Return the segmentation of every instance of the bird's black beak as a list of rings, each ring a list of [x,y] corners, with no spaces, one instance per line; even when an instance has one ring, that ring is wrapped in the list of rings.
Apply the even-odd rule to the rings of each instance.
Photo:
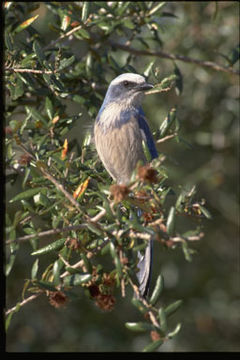
[[[140,91],[146,91],[152,89],[154,86],[153,85],[148,83],[144,83],[144,84],[138,86],[137,90]]]

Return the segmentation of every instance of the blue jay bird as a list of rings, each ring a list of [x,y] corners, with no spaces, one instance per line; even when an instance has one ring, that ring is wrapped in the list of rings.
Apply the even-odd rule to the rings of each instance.
[[[125,184],[129,183],[133,172],[136,168],[138,162],[141,161],[145,164],[147,162],[142,145],[142,140],[146,141],[152,159],[158,157],[157,151],[141,105],[144,95],[144,91],[151,89],[153,85],[147,83],[144,77],[140,75],[132,73],[124,73],[114,79],[109,86],[105,98],[97,116],[94,127],[94,134],[96,149],[101,160],[106,169],[113,179],[119,184]],[[139,283],[139,291],[142,296],[146,296],[148,292],[149,287],[152,263],[152,249],[153,245],[151,240],[147,246],[144,255],[138,254],[139,259],[137,276]]]

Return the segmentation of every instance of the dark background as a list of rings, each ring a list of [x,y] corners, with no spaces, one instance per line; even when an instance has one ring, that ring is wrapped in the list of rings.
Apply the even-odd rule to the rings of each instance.
[[[158,128],[170,109],[176,104],[178,105],[178,117],[182,125],[180,133],[185,142],[178,143],[170,141],[158,147],[159,151],[167,155],[166,166],[168,170],[170,181],[176,184],[197,185],[197,197],[206,199],[206,205],[212,215],[212,220],[204,220],[204,238],[193,247],[198,250],[191,263],[186,262],[181,251],[163,251],[161,246],[155,245],[154,278],[161,271],[165,280],[165,288],[162,299],[165,304],[183,298],[183,305],[174,317],[172,327],[177,322],[182,322],[182,329],[176,337],[162,346],[159,351],[239,351],[240,316],[239,279],[239,214],[238,210],[239,192],[239,76],[192,64],[176,61],[183,77],[184,85],[182,96],[177,97],[174,91],[148,96],[144,104],[145,112],[153,130]],[[137,320],[139,313],[129,305],[131,290],[125,299],[121,299],[120,292],[113,312],[105,313],[99,309],[81,293],[75,301],[71,301],[66,308],[56,309],[49,305],[47,299],[41,297],[25,306],[13,317],[6,337],[6,350],[10,352],[113,351],[138,351],[149,342],[149,335],[136,335],[125,328],[124,322]],[[221,54],[229,55],[239,40],[239,3],[229,2],[173,2],[166,4],[164,10],[173,13],[178,17],[162,17],[162,31],[158,33],[164,44],[163,50],[167,52],[215,62],[226,66],[227,62]],[[34,260],[28,256],[28,244],[22,244],[13,269],[7,280],[7,293],[6,302],[7,308],[13,307],[20,298],[24,280],[28,276]],[[45,39],[45,43],[55,38],[54,32],[49,29],[48,24],[55,19],[43,2],[33,14],[38,13],[39,17],[33,25]],[[173,72],[173,62],[166,59],[138,56],[131,62],[135,69],[141,74],[150,60],[156,60],[155,66],[159,67],[161,79]],[[80,142],[84,134],[94,121],[79,104],[68,101],[68,114],[84,111],[84,119],[73,130],[71,136]],[[84,43],[75,39],[71,50],[81,59],[85,51]],[[118,49],[111,54],[121,66],[128,54]],[[15,183],[15,187],[6,186],[7,203],[19,190],[19,184]],[[106,68],[106,82],[111,81],[115,74]],[[16,212],[16,205],[7,205],[9,212]],[[142,36],[147,42],[148,36],[147,30]]]

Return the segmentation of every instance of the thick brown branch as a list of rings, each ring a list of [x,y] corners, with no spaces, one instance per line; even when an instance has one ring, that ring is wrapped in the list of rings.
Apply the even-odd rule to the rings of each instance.
[[[177,60],[185,62],[190,63],[196,64],[203,67],[207,67],[212,69],[216,71],[221,71],[230,73],[235,75],[239,75],[240,73],[238,70],[234,70],[233,68],[229,67],[225,67],[210,61],[204,61],[196,59],[181,55],[167,53],[163,51],[141,50],[136,49],[127,45],[117,43],[113,41],[109,41],[109,44],[114,47],[128,52],[139,56],[142,55],[148,56],[152,56],[169,59],[173,60]]]

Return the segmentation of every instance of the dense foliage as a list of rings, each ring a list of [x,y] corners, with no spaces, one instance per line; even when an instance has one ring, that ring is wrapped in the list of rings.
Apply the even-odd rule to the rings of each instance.
[[[215,294],[208,279],[212,266],[218,269],[219,263],[211,260],[221,232],[221,215],[233,238],[236,217],[234,190],[236,174],[235,154],[237,135],[236,81],[238,74],[236,66],[239,56],[232,21],[237,21],[237,3],[183,3],[127,2],[74,2],[20,3],[8,2],[4,4],[5,22],[5,76],[6,234],[7,317],[6,322],[9,351],[67,351],[138,350],[151,351],[169,346],[181,335],[181,324],[195,318],[194,297],[198,309],[202,306],[193,290],[199,286],[207,292]],[[150,122],[160,156],[148,166],[138,168],[128,186],[115,186],[98,158],[92,137],[92,125],[111,79],[124,72],[140,73],[156,86],[148,92],[145,102],[145,112]],[[136,274],[137,268],[137,251],[143,250],[150,239],[154,239],[154,273],[149,298],[138,297]],[[200,332],[212,333],[215,321],[209,306],[196,325]],[[52,319],[54,324],[47,324],[49,338],[40,341],[38,327],[45,327],[42,317]],[[15,325],[25,315],[22,339],[14,339]],[[54,335],[56,324],[61,317],[65,319],[57,333],[62,334],[61,345]],[[207,262],[196,282],[194,264],[197,260],[202,266]],[[184,305],[189,317],[176,315],[181,311],[182,298],[191,298]],[[105,322],[110,330],[106,337],[100,332]],[[186,338],[181,345],[188,350],[192,349]],[[184,279],[180,279],[180,267],[185,267]],[[142,217],[137,216],[137,208],[142,208]],[[205,239],[209,239],[216,233],[211,245]],[[233,324],[233,346],[236,329]],[[203,250],[195,257],[196,248]],[[178,30],[181,21],[186,26]],[[204,21],[197,11],[203,12]],[[202,346],[196,341],[196,349]],[[116,331],[118,339],[111,334]],[[211,31],[213,36],[205,37]]]

